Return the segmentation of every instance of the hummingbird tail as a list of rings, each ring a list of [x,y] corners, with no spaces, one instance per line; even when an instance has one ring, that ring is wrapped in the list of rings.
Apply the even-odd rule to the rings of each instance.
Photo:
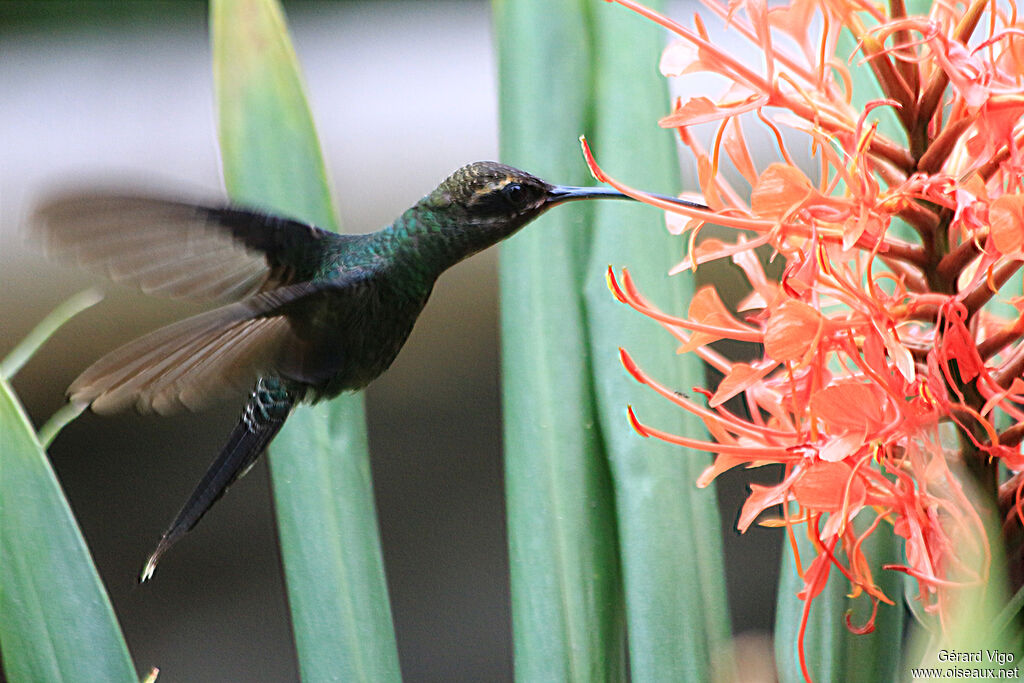
[[[176,542],[194,527],[205,514],[226,492],[235,481],[245,475],[281,428],[298,398],[297,392],[275,378],[259,378],[238,422],[231,433],[227,443],[205,474],[170,526],[163,534],[155,550],[147,561],[140,575],[139,582],[144,582],[151,578],[160,559]]]

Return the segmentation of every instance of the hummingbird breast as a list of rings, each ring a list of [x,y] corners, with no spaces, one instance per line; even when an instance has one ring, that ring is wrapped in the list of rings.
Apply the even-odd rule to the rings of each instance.
[[[424,286],[397,278],[386,269],[381,269],[371,278],[355,287],[326,294],[303,303],[299,310],[289,312],[290,323],[303,343],[298,353],[287,352],[300,366],[291,368],[284,362],[285,377],[297,380],[307,388],[307,399],[314,401],[335,396],[343,391],[363,389],[390,367],[406,341],[429,297],[433,283]]]

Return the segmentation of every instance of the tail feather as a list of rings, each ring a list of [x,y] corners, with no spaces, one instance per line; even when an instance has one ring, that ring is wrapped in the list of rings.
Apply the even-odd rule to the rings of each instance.
[[[140,575],[140,584],[151,578],[160,559],[177,541],[191,530],[214,504],[225,494],[229,487],[249,470],[283,425],[297,399],[297,393],[276,379],[261,378],[257,382],[241,417],[229,437],[228,441],[160,540],[155,550],[147,561]]]

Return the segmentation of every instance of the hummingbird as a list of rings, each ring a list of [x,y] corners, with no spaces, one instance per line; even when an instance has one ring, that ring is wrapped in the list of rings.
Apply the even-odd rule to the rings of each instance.
[[[102,415],[127,410],[165,415],[201,409],[219,399],[248,395],[240,416],[224,446],[159,541],[138,578],[141,583],[151,578],[158,562],[254,464],[299,402],[314,402],[367,386],[393,363],[425,305],[437,278],[452,265],[509,237],[552,207],[571,201],[631,198],[611,188],[555,185],[508,165],[486,161],[466,164],[382,230],[360,235],[337,234],[297,220],[241,206],[203,206],[155,197],[93,192],[59,196],[38,207],[31,225],[47,251],[153,295],[204,302],[217,307],[159,329],[110,352],[88,367],[67,389],[69,400]],[[702,209],[704,205],[659,195],[666,200]]]

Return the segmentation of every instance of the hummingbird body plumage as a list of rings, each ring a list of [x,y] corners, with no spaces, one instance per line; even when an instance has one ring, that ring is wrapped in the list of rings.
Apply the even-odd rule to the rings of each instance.
[[[461,168],[381,231],[363,235],[338,235],[298,221],[241,208],[205,207],[153,198],[96,194],[66,196],[43,205],[33,221],[49,249],[151,294],[220,304],[214,309],[154,331],[106,355],[83,372],[68,389],[70,399],[103,414],[127,409],[164,414],[199,409],[218,398],[249,392],[247,403],[225,446],[163,537],[143,570],[142,581],[150,577],[160,556],[195,524],[232,483],[245,473],[278,432],[295,404],[363,388],[391,366],[424,307],[438,276],[457,262],[504,239],[559,202],[595,198],[628,198],[610,189],[555,186],[522,171],[495,162],[479,162]]]

